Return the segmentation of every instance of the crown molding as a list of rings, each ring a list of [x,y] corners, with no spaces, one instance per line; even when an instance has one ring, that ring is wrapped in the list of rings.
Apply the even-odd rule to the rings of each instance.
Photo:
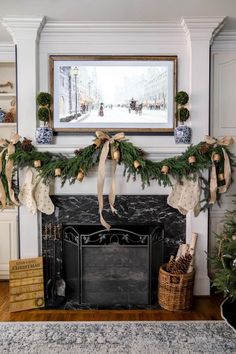
[[[112,32],[119,33],[136,33],[143,32],[141,33],[166,32],[173,32],[177,31],[181,32],[181,28],[180,24],[176,21],[161,21],[159,22],[149,21],[93,21],[48,21],[45,26],[43,31],[48,34],[57,32],[58,33],[108,33]]]
[[[88,43],[121,45],[126,45],[142,43],[146,43],[147,45],[156,44],[166,45],[170,43],[185,45],[186,43],[186,39],[182,27],[178,21],[163,21],[159,22],[147,21],[98,21],[48,21],[43,28],[40,39],[40,43],[62,43],[66,45],[73,43],[75,44]]]
[[[193,41],[193,40],[198,41],[207,41],[211,42],[217,33],[221,30],[224,25],[226,18],[226,16],[214,16],[212,17],[185,17],[181,19],[181,24],[184,31],[188,39],[188,40]]]
[[[212,52],[225,51],[235,51],[236,49],[236,30],[222,30],[215,38],[212,45]]]
[[[1,20],[2,24],[7,30],[12,37],[15,44],[16,42],[16,45],[19,40],[23,40],[31,38],[35,38],[35,40],[37,39],[46,21],[45,17],[26,18],[14,17],[6,17]]]

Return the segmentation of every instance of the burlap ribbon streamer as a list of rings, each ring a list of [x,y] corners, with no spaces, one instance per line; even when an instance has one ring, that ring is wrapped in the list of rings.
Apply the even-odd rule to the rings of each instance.
[[[218,187],[217,180],[217,173],[215,164],[213,160],[214,152],[212,154],[212,163],[210,181],[210,199],[209,204],[214,204],[216,201],[217,195],[217,191],[218,189],[218,193],[225,193],[227,190],[230,184],[231,180],[231,172],[230,161],[227,153],[225,149],[224,150],[224,146],[228,146],[234,143],[234,139],[230,136],[226,136],[221,139],[217,139],[206,135],[205,139],[206,143],[210,145],[217,146],[221,146],[224,157],[224,172],[225,184],[222,186]]]
[[[124,133],[119,133],[111,137],[103,132],[98,130],[95,134],[98,139],[104,142],[100,156],[98,168],[98,173],[97,188],[99,208],[100,220],[101,224],[107,229],[110,229],[111,226],[106,222],[102,215],[104,203],[103,202],[103,193],[105,177],[105,163],[109,153],[110,145],[116,141],[120,141],[126,138],[125,137]],[[116,209],[114,207],[115,197],[116,193],[115,178],[115,174],[117,165],[117,161],[112,160],[112,169],[111,182],[109,196],[109,201],[110,207],[113,213],[116,213]]]
[[[13,161],[8,158],[9,156],[15,152],[15,144],[19,141],[20,137],[18,134],[15,134],[9,142],[8,141],[4,139],[0,139],[0,146],[4,148],[3,149],[0,154],[0,173],[2,172],[3,164],[3,159],[4,153],[7,149],[6,159],[5,174],[7,179],[8,189],[10,199],[15,205],[19,206],[19,203],[16,201],[14,191],[12,187],[12,177],[13,165]],[[0,201],[2,205],[2,209],[3,211],[6,206],[6,192],[4,188],[3,184],[0,177]]]

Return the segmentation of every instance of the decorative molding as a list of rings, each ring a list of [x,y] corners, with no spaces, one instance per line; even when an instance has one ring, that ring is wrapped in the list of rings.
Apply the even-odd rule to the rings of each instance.
[[[111,21],[113,22],[105,21],[48,21],[45,26],[43,31],[48,34],[53,33],[92,33],[115,33],[145,33],[154,33],[152,32],[166,33],[171,32],[176,33],[176,30],[182,32],[180,24],[176,21],[162,21],[158,22],[150,21]]]
[[[153,44],[157,42],[166,43],[167,39],[172,42],[185,43],[186,40],[182,29],[180,23],[173,21],[149,22],[133,21],[108,22],[108,21],[99,22],[95,21],[72,21],[68,22],[62,21],[58,22],[54,21],[48,21],[45,25],[41,34],[41,38],[40,42],[45,43],[55,42],[76,43],[83,43],[90,42],[94,39],[100,42],[106,42],[118,44],[136,43],[140,42],[140,36],[144,38],[148,43],[152,42]]]
[[[212,52],[213,54],[218,52],[225,51],[235,51],[236,49],[236,30],[222,30],[221,32],[217,34],[217,35],[214,39],[212,46]]]
[[[4,17],[6,18],[2,18],[2,24],[7,30],[12,37],[15,44],[17,44],[17,42],[21,40],[25,40],[33,37],[36,41],[46,21],[46,17],[34,18],[26,18],[8,17]]]
[[[223,26],[225,22],[226,18],[225,16],[221,16],[217,17],[213,16],[215,17],[190,17],[182,18],[181,20],[181,24],[183,28],[188,39],[188,40],[195,41],[209,41],[210,43],[218,32]]]

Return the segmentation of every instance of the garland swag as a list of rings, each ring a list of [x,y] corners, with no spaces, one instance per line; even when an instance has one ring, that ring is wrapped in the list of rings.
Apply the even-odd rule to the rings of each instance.
[[[96,132],[96,137],[91,145],[79,150],[75,151],[72,157],[62,154],[57,154],[49,152],[40,152],[32,145],[30,140],[26,139],[17,141],[14,145],[16,151],[8,156],[6,147],[13,144],[5,139],[0,146],[1,163],[0,178],[1,182],[6,195],[9,200],[9,183],[7,183],[7,178],[5,168],[5,160],[13,161],[14,168],[35,167],[46,184],[55,178],[60,177],[63,185],[68,180],[70,184],[78,180],[81,182],[95,164],[99,163],[104,146],[108,142],[109,148],[107,158],[124,165],[124,176],[126,175],[128,181],[132,176],[135,181],[138,175],[140,176],[143,188],[149,185],[152,180],[157,181],[159,185],[168,186],[172,185],[170,176],[180,181],[183,177],[188,178],[194,178],[194,175],[199,174],[202,180],[202,187],[205,196],[203,202],[202,209],[208,208],[210,199],[210,180],[209,182],[201,176],[201,172],[214,166],[216,173],[216,180],[217,184],[216,195],[218,201],[221,192],[220,187],[226,184],[224,176],[225,172],[225,156],[227,155],[231,171],[236,165],[233,154],[229,150],[227,146],[233,142],[232,138],[228,137],[228,143],[221,142],[209,137],[197,144],[189,146],[182,155],[171,157],[158,162],[154,162],[146,158],[145,152],[141,149],[125,139],[124,134],[120,140],[101,132]],[[213,156],[217,156],[216,160]]]

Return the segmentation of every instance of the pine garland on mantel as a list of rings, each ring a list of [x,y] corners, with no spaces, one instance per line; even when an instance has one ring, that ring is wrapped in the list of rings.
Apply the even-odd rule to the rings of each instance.
[[[26,139],[15,142],[15,152],[6,157],[7,153],[1,154],[3,157],[12,161],[15,167],[22,168],[29,166],[36,167],[39,173],[47,184],[55,178],[61,177],[62,185],[67,181],[71,184],[77,180],[82,181],[92,167],[100,161],[101,154],[107,141],[109,141],[109,150],[107,158],[124,165],[124,176],[127,175],[127,181],[131,176],[135,180],[138,175],[140,176],[143,188],[149,185],[152,180],[165,187],[172,185],[170,177],[171,176],[180,181],[183,177],[189,178],[193,178],[194,174],[199,174],[203,171],[210,168],[214,165],[216,169],[217,176],[221,175],[220,179],[217,177],[217,185],[224,183],[224,178],[225,158],[225,152],[228,156],[231,170],[236,165],[234,157],[227,147],[228,144],[220,143],[215,139],[208,137],[213,141],[202,141],[195,145],[188,147],[185,152],[180,155],[165,159],[161,161],[155,162],[147,158],[145,152],[128,141],[125,137],[116,140],[116,136],[112,137],[102,132],[96,132],[96,137],[92,144],[74,152],[74,156],[70,156],[63,154],[59,154],[48,152],[39,152],[36,147],[32,145],[30,140]],[[204,189],[206,206],[208,206],[210,191],[210,182],[205,180],[201,187]],[[4,188],[7,195],[9,194],[4,168],[2,169],[0,177],[4,184]],[[9,142],[5,141],[7,143],[0,145],[0,153]],[[217,161],[213,160],[215,155],[219,155]],[[219,197],[218,189],[216,190],[217,197]],[[41,163],[35,164],[38,160]]]

